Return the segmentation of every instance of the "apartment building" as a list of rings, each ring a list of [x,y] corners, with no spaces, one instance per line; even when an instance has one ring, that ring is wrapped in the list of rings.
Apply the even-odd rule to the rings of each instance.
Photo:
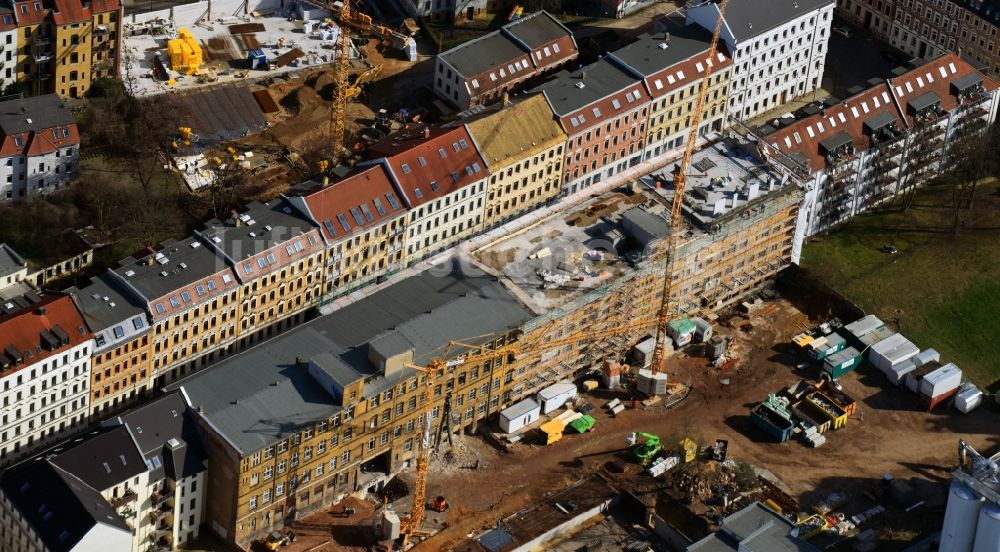
[[[974,60],[985,66],[983,70],[995,80],[1000,78],[1000,38],[998,38],[998,27],[1000,27],[1000,4],[995,0],[954,0],[947,3],[956,5],[956,16],[961,18],[960,29],[956,36],[957,41],[954,51],[960,54],[967,61]]]
[[[495,347],[504,343],[529,313],[492,278],[454,272],[437,275],[422,272],[326,316],[320,317],[182,382],[181,388],[197,411],[210,455],[207,528],[226,541],[242,546],[318,509],[326,508],[349,493],[380,488],[394,472],[411,465],[424,431],[422,374],[404,366],[404,362],[426,364],[449,339],[468,338],[473,345]],[[440,372],[430,393],[435,430],[447,419],[444,432],[470,426],[503,406],[502,382],[507,381],[507,358],[474,366],[454,365]],[[294,416],[296,424],[273,423]],[[456,356],[469,350],[454,350]]]
[[[26,278],[28,271],[28,267],[26,261],[10,246],[5,243],[0,243],[0,292],[12,285],[22,281]]]
[[[168,240],[142,258],[127,257],[111,272],[122,286],[142,301],[151,318],[151,348],[153,386],[157,388],[234,351],[240,324],[241,283],[227,259],[206,245],[198,238],[187,238],[180,241]]]
[[[54,94],[0,102],[0,133],[2,137],[0,144],[0,199],[25,199],[53,191],[77,178],[79,170],[79,150],[80,138],[74,116],[62,101]]]
[[[536,208],[557,197],[561,190],[563,154],[567,138],[544,97],[535,95],[511,105],[502,105],[496,110],[465,124],[467,130],[490,171],[487,187],[483,226],[489,228]]]
[[[698,136],[706,136],[709,132],[721,130],[726,123],[726,113],[732,66],[732,61],[723,49],[717,52],[714,59],[707,59],[711,34],[695,24],[682,27],[670,27],[661,33],[641,35],[634,43],[609,54],[610,58],[635,76],[641,78],[651,101],[643,158],[650,159],[683,145],[689,132],[691,119],[706,71],[711,74]]]
[[[204,229],[196,232],[203,245],[213,250],[231,266],[241,286],[240,293],[239,321],[237,331],[240,349],[302,321],[321,293],[324,246],[318,228],[284,199],[280,198],[266,203],[252,202],[243,213],[235,213],[225,221],[215,220],[209,221]]]
[[[847,21],[856,26],[869,31],[879,40],[888,41],[893,30],[897,4],[897,0],[837,0],[835,15]]]
[[[793,99],[809,93],[821,87],[834,7],[834,0],[734,0],[728,3],[721,37],[733,59],[732,84],[729,96],[729,116],[742,119],[749,119],[773,109]],[[687,9],[687,23],[695,23],[711,32],[719,16],[718,2],[710,1]]]
[[[5,550],[44,551],[126,550],[137,552],[173,550],[197,537],[205,502],[206,455],[182,396],[174,392],[134,411],[108,421],[85,438],[68,442],[53,452],[9,468],[0,479],[0,545]]]
[[[958,46],[959,29],[963,26],[962,7],[952,1],[936,2],[929,0],[925,2],[910,0],[893,0],[896,6],[889,42],[894,46],[914,57],[929,59],[939,56],[945,53],[955,51]]]
[[[436,57],[433,90],[448,102],[462,110],[478,105],[499,101],[505,94],[525,89],[541,77],[565,67],[578,58],[578,49],[572,33],[555,18],[543,10],[515,20],[484,36],[462,44]]]
[[[323,276],[322,296],[327,298],[339,296],[373,281],[379,281],[387,274],[398,270],[404,266],[403,254],[406,218],[406,208],[381,165],[371,165],[357,170],[341,180],[306,195],[291,197],[287,200],[308,217],[318,226],[327,251]]]
[[[407,206],[405,259],[408,264],[445,249],[483,230],[484,199],[490,171],[465,127],[426,127],[420,132],[395,134],[369,148],[369,154],[382,156],[372,162],[382,165],[389,178]]]
[[[997,83],[979,72],[955,54],[947,54],[851,97],[820,114],[804,118],[785,128],[764,137],[773,166],[788,173],[794,173],[807,182],[807,192],[802,207],[804,217],[800,224],[806,236],[826,230],[911,188],[925,183],[947,165],[949,148],[958,140],[970,138],[982,132],[996,119],[998,102]]]
[[[151,389],[152,378],[151,329],[145,303],[122,289],[122,284],[108,272],[92,279],[87,285],[80,289],[74,287],[67,290],[94,336],[90,383],[89,418],[93,420],[105,418],[111,412],[118,411],[146,396]]]
[[[0,91],[16,82],[15,77],[17,68],[15,57],[18,53],[18,33],[13,12],[10,7],[0,4]]]
[[[0,385],[2,401],[2,424],[0,428],[0,463],[8,465],[45,446],[50,445],[87,422],[88,414],[89,386],[93,336],[70,297],[63,294],[39,294],[29,293],[0,304],[0,346],[4,354],[0,357]]]
[[[96,78],[114,78],[118,73],[121,39],[119,22],[123,13],[123,4],[118,0],[53,0],[49,2],[11,0],[11,9],[18,31],[18,52],[16,80],[25,84],[32,95],[55,94],[64,97],[84,97]]]
[[[571,72],[562,72],[535,90],[542,92],[568,137],[565,152],[562,189],[566,193],[574,193],[642,161],[646,142],[646,132],[650,99],[641,78],[633,75],[609,59],[605,58],[584,68]]]

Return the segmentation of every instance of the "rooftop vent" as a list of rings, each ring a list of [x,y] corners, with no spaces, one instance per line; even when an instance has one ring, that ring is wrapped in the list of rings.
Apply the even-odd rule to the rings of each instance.
[[[575,84],[575,87],[579,89],[584,89],[585,87],[585,83],[581,82],[579,82]]]

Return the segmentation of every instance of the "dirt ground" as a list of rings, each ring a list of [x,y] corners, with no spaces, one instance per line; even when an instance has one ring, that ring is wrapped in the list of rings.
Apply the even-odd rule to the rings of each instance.
[[[602,406],[616,395],[600,390],[585,396],[594,407],[595,429],[586,435],[566,434],[562,440],[547,447],[529,441],[502,453],[478,436],[461,436],[463,461],[431,468],[427,496],[445,495],[452,507],[445,515],[445,529],[417,546],[417,550],[449,550],[465,537],[491,527],[496,521],[599,469],[626,451],[625,434],[634,431],[650,432],[668,440],[687,435],[704,445],[719,439],[729,439],[729,458],[762,466],[774,474],[790,496],[807,503],[832,488],[860,492],[875,484],[888,471],[898,480],[914,478],[943,482],[957,461],[956,444],[960,437],[984,451],[1000,446],[995,413],[988,406],[965,416],[945,406],[930,414],[917,410],[915,395],[889,386],[881,375],[864,370],[843,379],[845,391],[859,402],[858,412],[844,429],[827,434],[828,442],[820,449],[810,449],[796,441],[776,444],[749,422],[748,408],[768,394],[811,374],[797,374],[786,344],[793,335],[815,324],[789,300],[781,299],[769,303],[750,317],[733,319],[718,332],[737,336],[736,350],[752,360],[724,374],[708,366],[704,358],[676,356],[670,370],[676,381],[691,381],[694,389],[686,401],[668,411],[658,407],[628,409],[616,418],[609,418]],[[338,546],[327,550],[361,550],[347,546]],[[479,467],[467,460],[473,452]]]

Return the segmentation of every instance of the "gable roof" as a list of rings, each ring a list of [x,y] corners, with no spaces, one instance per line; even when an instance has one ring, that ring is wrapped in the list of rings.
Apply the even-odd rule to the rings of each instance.
[[[79,442],[71,442],[69,447],[48,458],[50,462],[75,476],[92,488],[100,492],[127,481],[146,471],[145,460],[125,427],[119,426]]]
[[[0,365],[9,364],[12,371],[20,370],[52,356],[58,355],[91,339],[92,334],[70,296],[63,294],[41,294],[37,302],[18,309],[12,308],[10,314],[0,315]],[[16,303],[12,301],[3,306],[17,307]],[[5,371],[5,377],[11,373]],[[18,358],[11,358],[12,354]]]
[[[168,475],[175,481],[204,471],[206,467],[207,453],[199,435],[197,425],[182,396],[178,391],[164,395],[149,403],[122,414],[119,418],[133,439],[150,468],[152,481],[157,481]]]
[[[289,199],[297,206],[307,212],[314,222],[319,225],[324,240],[331,243],[381,225],[405,213],[406,208],[386,174],[382,165],[377,164],[360,168],[340,180],[307,195]],[[356,210],[360,217],[361,225],[351,210]]]
[[[125,520],[116,513],[100,493],[67,471],[43,459],[39,458],[10,468],[0,475],[0,484],[6,496],[15,506],[45,545],[46,549],[52,552],[63,552],[71,550],[92,530],[100,524],[122,531],[131,532]]]
[[[737,41],[744,41],[766,33],[788,22],[821,8],[835,4],[834,0],[730,0],[726,10],[725,22]],[[713,16],[711,20],[713,25],[718,12],[717,0],[713,0],[689,9],[694,10],[708,9],[712,11]]]
[[[678,26],[671,27],[668,33],[644,34],[631,44],[608,55],[618,63],[635,74],[644,78],[648,92],[654,97],[661,97],[679,88],[700,83],[707,68],[714,73],[731,66],[732,62],[723,43],[719,43],[715,59],[710,61],[707,57],[711,39],[711,34],[696,25]]]
[[[379,162],[385,166],[388,174],[411,209],[455,191],[487,177],[490,171],[464,126],[451,128],[439,127],[425,127],[424,132],[417,134],[395,134],[372,146],[370,152],[385,155]]]
[[[559,143],[565,142],[567,138],[543,95],[537,94],[512,105],[490,113],[466,123],[468,131],[489,166],[493,170],[517,162],[538,152],[543,151]]]
[[[0,243],[0,276],[6,276],[14,273],[26,268],[26,263],[22,257],[11,247],[5,243]]]

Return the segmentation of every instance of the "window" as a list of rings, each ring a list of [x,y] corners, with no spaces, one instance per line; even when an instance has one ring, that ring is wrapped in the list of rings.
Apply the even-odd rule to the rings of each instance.
[[[273,474],[273,467],[269,466],[264,469],[263,478],[264,480],[268,480],[272,478]]]
[[[445,158],[447,154],[445,150],[443,148],[439,148],[438,152],[440,157],[443,158]]]
[[[384,216],[386,212],[380,198],[377,197],[373,199],[373,203],[379,215]],[[420,159],[423,160],[422,156]]]
[[[408,164],[404,163],[401,166],[401,170],[402,170],[404,174],[408,174],[412,171],[411,170]]]
[[[180,304],[177,298],[178,297],[172,296],[169,300],[172,307],[177,308]]]
[[[419,199],[423,198],[423,194],[420,188],[416,187],[415,189],[414,187],[414,193],[416,198]]]
[[[356,223],[360,226],[364,226],[364,221],[361,216],[360,211],[356,208],[350,208],[350,212],[354,219]]]
[[[342,214],[338,214],[337,219],[340,223],[345,232],[350,232],[351,228],[348,222],[346,217]]]
[[[259,267],[262,269],[265,269],[267,265],[267,261],[263,258],[259,258],[257,262]]]
[[[598,107],[594,107],[592,110],[593,115],[597,118],[601,117],[601,112],[599,108]]]
[[[464,139],[460,139],[459,142],[458,142],[462,150],[468,149],[468,144],[466,140]]]
[[[252,265],[251,263],[248,263],[244,264],[244,270],[246,274],[251,274],[253,271]]]
[[[552,45],[552,49],[555,53],[559,53],[560,51],[559,45],[558,44],[554,44]]]
[[[270,502],[271,498],[271,490],[269,489],[265,489],[262,494],[262,503],[266,504]]]
[[[144,326],[144,323],[142,318],[135,318],[134,320],[133,318],[133,323],[134,329],[139,330]]]
[[[252,510],[256,509],[258,500],[256,494],[255,496],[251,496],[249,499],[249,508]]]

